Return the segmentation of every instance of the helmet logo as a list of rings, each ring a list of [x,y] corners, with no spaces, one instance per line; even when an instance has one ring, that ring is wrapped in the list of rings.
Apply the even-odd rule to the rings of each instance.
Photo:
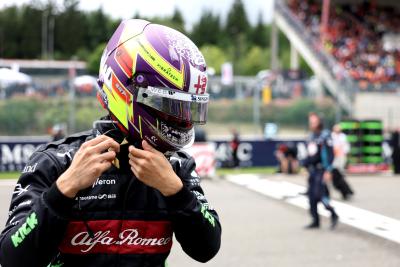
[[[183,89],[184,83],[184,66],[182,62],[180,70],[176,68],[159,54],[147,40],[143,39],[138,41],[140,47],[139,49],[139,53],[146,62],[154,69],[159,73],[168,81],[180,89]]]
[[[204,94],[206,89],[207,81],[207,77],[204,75],[198,75],[198,79],[196,84],[194,86],[196,90],[196,94]]]
[[[102,88],[105,95],[103,98],[107,99],[107,108],[127,130],[128,128],[128,123],[133,117],[132,94],[126,90],[118,79],[114,74],[111,67],[106,64],[102,70],[104,79],[104,83]]]
[[[106,64],[105,63],[103,68],[102,68],[100,76],[102,76],[104,84],[107,88],[112,88],[112,82],[111,78],[112,74],[112,70],[111,67]]]
[[[178,88],[183,90],[185,77],[184,66],[182,62],[179,70],[169,62],[158,53],[151,44],[144,36],[140,38],[132,39],[124,43],[121,49],[126,49],[131,59],[129,60],[133,62],[133,72],[135,72],[136,56],[140,56],[148,65],[156,71],[164,78],[169,82]],[[117,56],[117,62],[127,60],[122,58],[121,57],[121,61]],[[130,79],[129,72],[124,71]]]

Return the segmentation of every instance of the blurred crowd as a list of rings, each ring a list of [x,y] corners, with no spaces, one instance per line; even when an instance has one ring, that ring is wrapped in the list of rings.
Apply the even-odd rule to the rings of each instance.
[[[288,5],[291,10],[299,20],[301,20],[315,39],[321,40],[320,45],[333,56],[340,65],[340,69],[345,69],[358,84],[361,89],[372,89],[367,87],[372,85],[375,89],[379,89],[390,84],[397,86],[396,83],[400,82],[400,50],[396,40],[400,35],[400,21],[399,10],[391,7],[379,7],[370,2],[340,5],[336,4],[331,4],[328,24],[326,30],[322,31],[321,25],[322,5],[322,1],[310,0],[289,0]]]

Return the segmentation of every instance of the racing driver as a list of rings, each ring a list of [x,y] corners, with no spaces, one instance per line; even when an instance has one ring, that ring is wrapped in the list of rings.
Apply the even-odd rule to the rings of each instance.
[[[208,103],[206,66],[204,58],[196,46],[184,35],[168,27],[141,20],[131,19],[121,23],[109,41],[102,55],[98,80],[99,88],[97,97],[103,107],[108,111],[108,115],[95,123],[93,129],[39,147],[31,156],[18,181],[12,196],[7,223],[0,236],[0,263],[3,267],[48,266],[141,266],[165,266],[172,245],[173,234],[187,255],[198,261],[206,262],[215,256],[219,249],[221,240],[221,228],[217,213],[208,203],[199,184],[200,179],[195,171],[195,160],[180,150],[194,143],[194,124],[206,124]]]

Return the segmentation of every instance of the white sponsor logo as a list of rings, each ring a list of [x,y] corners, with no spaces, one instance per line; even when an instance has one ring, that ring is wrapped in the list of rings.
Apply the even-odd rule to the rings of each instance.
[[[196,196],[196,197],[199,201],[203,202],[202,205],[208,210],[214,210],[214,209],[207,201],[204,195],[197,191],[192,191]]]
[[[107,198],[107,194],[99,194],[98,197],[98,199],[106,199]]]
[[[149,93],[155,94],[156,95],[163,96],[174,95],[172,94],[176,93],[171,90],[166,90],[153,87],[148,87],[147,89]]]
[[[33,173],[35,171],[38,164],[38,163],[33,164],[35,165],[26,165],[22,171],[23,175],[25,173]]]
[[[192,191],[196,196],[198,200],[205,200],[205,196],[199,192],[197,191]]]
[[[30,186],[31,185],[27,185],[24,189],[20,183],[18,183],[18,185],[17,183],[14,191],[13,194],[17,194],[17,196],[19,196],[24,193],[28,191],[28,189]]]
[[[99,178],[93,183],[92,188],[93,188],[98,185],[112,185],[116,184],[116,180],[114,179],[101,179],[101,181],[100,178]]]
[[[203,103],[207,103],[209,101],[209,97],[207,96],[195,96],[195,102]]]
[[[312,142],[310,142],[307,147],[307,149],[309,156],[313,156],[317,154],[318,150],[318,147],[316,143]]]
[[[96,195],[91,195],[79,197],[79,200],[83,201],[88,200],[97,200],[112,199],[116,199],[116,194],[100,194]]]
[[[13,226],[18,224],[19,223],[18,219],[17,221],[13,221],[16,219],[15,215],[14,217],[10,219],[9,224],[9,225],[13,225]]]
[[[239,160],[244,162],[246,161],[250,161],[252,158],[252,154],[253,146],[251,143],[245,142],[241,142],[238,147],[237,154]],[[232,150],[228,143],[221,143],[216,150],[215,155],[216,159],[218,159],[222,161],[225,161],[231,159],[232,151]]]
[[[194,169],[191,173],[191,176],[195,178],[199,178],[199,176]]]
[[[181,165],[182,167],[182,159],[175,157],[170,157],[170,161],[174,162],[172,161],[178,161],[180,167]]]
[[[27,201],[22,202],[19,204],[15,206],[9,211],[8,216],[10,217],[13,212],[19,207],[27,205],[30,205],[32,201],[31,200],[27,200]]]
[[[114,237],[110,236],[110,231],[99,231],[95,233],[92,239],[87,232],[81,232],[75,235],[71,240],[71,246],[85,246],[80,251],[84,253],[91,251],[96,245],[124,245],[124,244],[132,246],[163,246],[168,245],[171,241],[171,237],[161,238],[144,238],[139,236],[139,231],[136,229],[126,229],[119,234],[119,240],[117,241]]]
[[[58,152],[56,155],[57,155],[57,156],[62,158],[66,156],[71,160],[72,159],[71,152],[75,149],[69,149],[69,150],[63,153]]]

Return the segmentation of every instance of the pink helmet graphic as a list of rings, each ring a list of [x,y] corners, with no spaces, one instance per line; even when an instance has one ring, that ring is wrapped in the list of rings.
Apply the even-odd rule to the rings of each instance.
[[[124,131],[130,140],[146,140],[163,153],[176,151],[191,145],[194,139],[193,125],[206,123],[208,102],[206,64],[203,56],[195,44],[183,34],[171,28],[146,21],[134,19],[123,21],[112,36],[105,49],[100,63],[98,99],[104,107],[118,123],[119,127]]]

